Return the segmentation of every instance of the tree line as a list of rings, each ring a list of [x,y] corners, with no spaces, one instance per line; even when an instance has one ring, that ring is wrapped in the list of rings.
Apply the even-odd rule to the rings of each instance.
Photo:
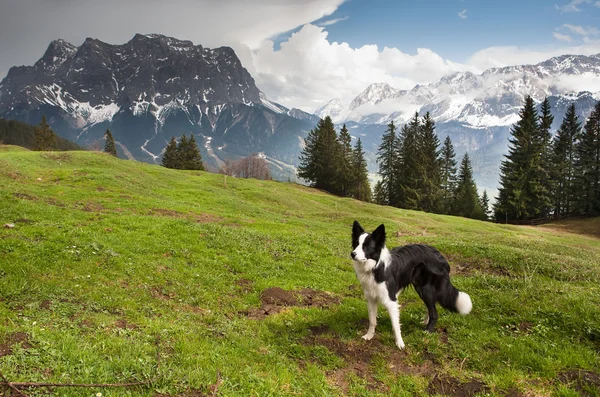
[[[598,102],[583,126],[576,112],[575,104],[571,103],[556,134],[552,137],[551,126],[554,120],[548,99],[543,100],[539,113],[531,96],[527,96],[523,107],[519,114],[519,121],[512,127],[508,153],[501,165],[500,188],[494,208],[494,214],[497,221],[502,222],[527,220],[550,217],[560,218],[574,215],[585,216],[595,216],[600,214],[600,102]]]
[[[33,150],[59,150],[63,151],[74,150],[83,150],[83,148],[72,142],[57,136],[51,129],[43,116],[40,124],[36,126],[14,120],[8,120],[0,118],[0,143],[11,145],[16,145]],[[43,137],[47,137],[47,139],[39,139]]]
[[[307,181],[314,187],[344,197],[351,197],[363,201],[371,201],[371,190],[368,178],[368,171],[361,140],[358,138],[353,148],[352,143],[352,137],[344,124],[338,135],[330,117],[326,116],[318,122],[316,127],[309,132],[305,141],[305,145],[300,155],[300,163],[298,167],[298,176]]]
[[[488,219],[489,199],[485,190],[479,198],[471,163],[468,153],[464,155],[458,169],[454,150],[451,139],[448,135],[441,146],[435,130],[435,124],[428,111],[421,119],[417,113],[399,131],[393,121],[388,124],[377,152],[377,159],[380,179],[375,186],[374,191],[375,201],[380,204],[401,208],[480,219]]]
[[[251,178],[263,180],[271,180],[272,178],[266,160],[256,154],[254,154],[235,160],[228,159],[220,169],[214,169],[207,167],[204,163],[194,135],[190,134],[189,138],[185,135],[181,136],[179,142],[173,136],[165,149],[161,165],[167,168],[186,170],[207,170],[214,173],[220,173],[225,175],[243,178]]]

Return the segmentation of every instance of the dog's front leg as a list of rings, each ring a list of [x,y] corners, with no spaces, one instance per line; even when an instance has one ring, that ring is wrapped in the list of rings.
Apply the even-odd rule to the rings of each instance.
[[[362,338],[366,340],[371,340],[374,335],[377,322],[377,303],[375,300],[367,298],[368,313],[369,321],[369,327],[367,332]]]
[[[388,300],[388,301],[384,303],[388,311],[390,319],[394,333],[396,345],[402,350],[405,346],[401,334],[400,326],[399,313],[399,309],[397,301]]]

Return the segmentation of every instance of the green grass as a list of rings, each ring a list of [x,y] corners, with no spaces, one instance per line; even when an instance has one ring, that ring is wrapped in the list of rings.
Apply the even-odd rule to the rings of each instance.
[[[203,172],[177,171],[88,152],[40,153],[0,145],[0,225],[14,222],[15,228],[0,228],[0,345],[9,346],[17,334],[26,336],[26,342],[12,343],[12,353],[0,357],[0,369],[12,382],[109,383],[152,379],[152,387],[121,389],[60,389],[60,395],[71,396],[102,394],[112,396],[211,395],[219,372],[218,395],[231,396],[425,395],[436,392],[434,376],[454,382],[458,388],[475,381],[482,393],[493,395],[600,395],[594,382],[600,369],[600,284],[600,241],[597,237],[553,230],[495,224],[384,207],[336,197],[295,184],[227,178]],[[453,284],[473,297],[474,311],[466,317],[440,310],[437,334],[426,334],[421,323],[426,309],[412,288],[401,294],[401,322],[406,351],[396,350],[388,317],[382,307],[375,341],[366,342],[359,338],[366,330],[367,309],[349,259],[351,224],[355,218],[369,230],[384,222],[388,232],[388,246],[419,242],[434,245],[451,259]],[[261,291],[275,286],[294,291],[308,288],[327,293],[339,303],[320,307],[294,306],[259,320],[246,315],[261,306]],[[588,371],[588,380],[576,380],[576,370]]]

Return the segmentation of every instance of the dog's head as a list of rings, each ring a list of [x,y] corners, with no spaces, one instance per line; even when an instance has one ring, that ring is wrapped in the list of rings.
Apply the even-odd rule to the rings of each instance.
[[[351,252],[351,256],[354,261],[361,264],[366,268],[372,269],[378,262],[382,252],[385,247],[386,234],[385,233],[385,226],[382,224],[374,230],[372,234],[366,233],[360,224],[354,220],[352,234],[352,243],[353,251]]]

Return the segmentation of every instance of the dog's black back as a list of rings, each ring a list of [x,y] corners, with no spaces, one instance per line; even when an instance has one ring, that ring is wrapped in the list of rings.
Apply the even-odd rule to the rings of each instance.
[[[412,284],[421,297],[423,293],[430,295],[431,300],[436,301],[449,310],[456,311],[454,303],[458,295],[458,290],[451,285],[449,278],[450,267],[447,261],[439,251],[433,247],[422,244],[412,244],[391,249],[391,263],[387,266],[378,266],[373,271],[375,279],[378,283],[386,282],[389,295],[391,300],[396,300],[396,295],[403,289]]]

